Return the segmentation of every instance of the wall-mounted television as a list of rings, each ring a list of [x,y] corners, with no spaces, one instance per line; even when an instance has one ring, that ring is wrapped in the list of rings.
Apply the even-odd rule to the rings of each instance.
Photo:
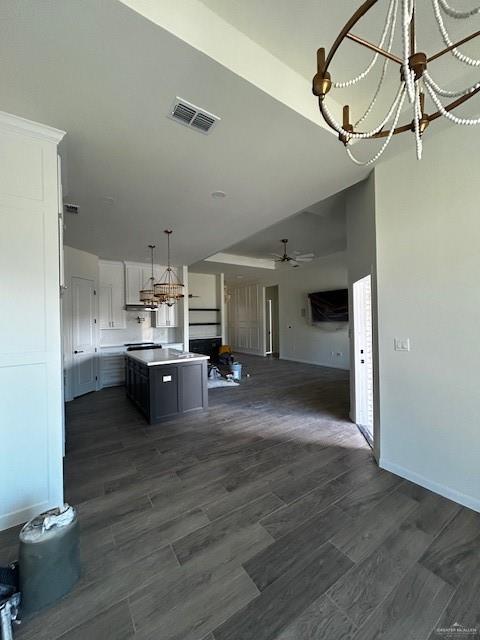
[[[308,294],[311,310],[311,320],[312,324],[328,322],[347,322],[349,318],[348,315],[348,289],[337,289],[339,290],[322,291]]]

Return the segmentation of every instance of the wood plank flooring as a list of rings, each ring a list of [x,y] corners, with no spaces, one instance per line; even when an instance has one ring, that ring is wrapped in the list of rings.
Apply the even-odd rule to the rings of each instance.
[[[348,377],[346,372],[290,362],[240,356],[250,376],[239,388],[211,390],[209,411],[150,427],[125,397],[124,388],[112,388],[77,399],[67,406],[66,499],[79,507],[83,574],[74,591],[53,607],[22,623],[15,636],[24,640],[392,640],[433,640],[448,637],[444,631],[456,624],[455,637],[480,638],[480,515],[377,468],[362,436],[348,420]],[[0,564],[15,559],[17,528],[0,533]]]

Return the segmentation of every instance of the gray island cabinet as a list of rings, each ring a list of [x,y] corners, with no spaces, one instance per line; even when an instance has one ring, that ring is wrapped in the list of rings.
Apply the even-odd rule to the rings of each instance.
[[[195,410],[208,408],[207,366],[208,356],[180,351],[173,349],[153,349],[126,353],[126,389],[127,395],[146,417],[151,425],[175,416]]]

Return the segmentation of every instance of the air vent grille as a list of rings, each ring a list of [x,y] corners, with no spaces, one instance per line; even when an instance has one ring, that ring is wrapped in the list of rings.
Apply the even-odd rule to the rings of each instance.
[[[201,113],[197,113],[197,114],[191,122],[191,126],[195,127],[204,131],[208,132],[213,125],[215,124],[215,120],[211,117]]]
[[[177,103],[172,114],[173,117],[182,121],[189,124],[192,120],[196,114],[195,110],[181,103]]]
[[[196,106],[181,98],[177,97],[174,102],[170,111],[169,116],[172,119],[184,125],[195,129],[207,135],[220,119],[220,118]]]

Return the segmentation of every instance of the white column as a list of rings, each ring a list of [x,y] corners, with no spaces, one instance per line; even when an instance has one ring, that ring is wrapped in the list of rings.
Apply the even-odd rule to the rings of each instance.
[[[0,111],[0,298],[1,302],[0,317],[0,530],[22,522],[46,509],[61,505],[63,501],[62,370],[61,356],[58,201],[57,146],[65,133]]]
[[[182,270],[182,275],[184,287],[183,310],[183,334],[184,350],[189,352],[189,297],[188,274],[188,266],[183,265]]]

